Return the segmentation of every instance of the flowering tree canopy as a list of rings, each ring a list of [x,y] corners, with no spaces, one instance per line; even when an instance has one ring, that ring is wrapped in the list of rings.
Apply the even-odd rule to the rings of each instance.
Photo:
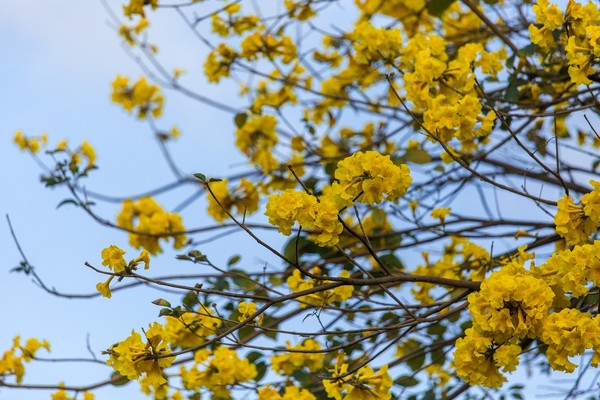
[[[121,41],[143,72],[137,77],[116,76],[106,97],[147,126],[175,182],[120,201],[113,215],[101,207],[108,197],[88,186],[86,179],[111,160],[95,154],[94,138],[76,144],[50,135],[16,131],[13,143],[43,164],[42,182],[64,194],[65,202],[114,232],[111,243],[97,243],[97,253],[80,263],[99,279],[96,287],[76,289],[98,300],[91,307],[104,307],[117,292],[148,286],[166,290],[161,298],[140,291],[156,309],[147,315],[147,326],[132,326],[129,337],[115,337],[98,356],[105,372],[87,385],[27,381],[27,367],[50,349],[52,340],[15,338],[0,354],[0,391],[27,388],[43,391],[54,400],[93,399],[96,388],[128,384],[153,399],[368,400],[522,397],[523,386],[509,384],[510,376],[521,364],[550,375],[555,371],[580,374],[560,396],[597,396],[597,386],[588,386],[600,361],[600,240],[600,179],[594,180],[599,165],[600,11],[597,3],[501,0],[286,0],[282,2],[131,0],[111,16]],[[242,173],[207,176],[200,161],[196,169],[184,171],[171,151],[186,132],[162,122],[163,110],[169,106],[167,90],[181,93],[199,110],[221,111],[230,121],[230,130],[217,133],[247,160]],[[153,15],[170,13],[196,43],[203,83],[192,81],[181,67],[171,71],[153,39]],[[210,246],[232,229],[252,239],[254,249],[233,249],[222,262]],[[52,296],[65,295],[43,283],[21,248],[22,259],[16,271],[29,275]],[[184,200],[191,186],[194,195],[173,211],[160,198],[166,195]],[[173,263],[190,265],[191,275],[164,275]],[[268,254],[275,262],[250,261],[243,257],[245,251]],[[200,85],[221,85],[224,97],[205,96]],[[200,224],[202,212],[213,220],[208,226]],[[164,256],[174,250],[177,260]]]

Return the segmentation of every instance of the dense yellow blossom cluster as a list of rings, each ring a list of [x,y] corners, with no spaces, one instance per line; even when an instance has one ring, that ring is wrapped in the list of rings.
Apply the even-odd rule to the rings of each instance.
[[[145,341],[139,333],[132,331],[132,335],[120,342],[115,344],[107,351],[110,356],[106,364],[110,365],[123,376],[131,380],[135,380],[144,375],[146,383],[156,388],[167,382],[163,374],[163,369],[171,365],[174,359],[173,357],[169,357],[170,351],[168,344],[165,340],[166,335],[161,324],[155,322],[144,331]]]
[[[112,84],[112,92],[111,97],[112,101],[121,105],[127,112],[132,113],[135,109],[137,118],[144,119],[150,116],[154,118],[159,118],[162,114],[164,99],[159,86],[148,83],[145,77],[140,78],[132,85],[129,84],[129,78],[118,75]]]
[[[168,240],[170,236],[174,238],[173,248],[177,249],[182,248],[187,240],[186,234],[181,233],[186,230],[181,217],[178,213],[170,213],[166,211],[151,197],[144,197],[136,201],[132,200],[125,200],[122,205],[122,209],[117,216],[117,225],[122,228],[135,231],[137,233],[129,232],[129,242],[133,247],[146,249],[150,254],[155,255],[163,251],[159,244],[159,239]],[[134,224],[137,218],[137,225]]]
[[[259,193],[255,185],[248,180],[243,178],[235,190],[230,191],[227,185],[227,180],[209,183],[212,193],[207,193],[208,208],[207,212],[218,222],[224,222],[228,217],[227,212],[233,212],[233,208],[238,215],[250,215],[258,210]]]
[[[596,232],[600,226],[600,182],[591,180],[590,183],[593,187],[592,191],[584,195],[581,199],[581,205],[576,205],[571,197],[566,195],[558,201],[558,209],[555,215],[554,222],[556,226],[556,232],[564,238],[568,245],[573,245],[582,244],[588,242],[591,235]]]
[[[240,359],[235,351],[223,346],[219,346],[213,351],[206,349],[197,350],[194,357],[195,364],[189,368],[182,366],[180,370],[181,377],[183,384],[186,389],[198,390],[202,387],[209,389],[216,398],[229,398],[230,394],[229,390],[229,386],[239,383],[247,382],[255,378],[257,374],[256,366],[247,359]]]
[[[580,355],[587,349],[594,350],[592,365],[597,365],[600,360],[600,318],[589,313],[570,308],[570,302],[563,295],[568,292],[577,297],[588,293],[588,280],[595,286],[600,278],[600,243],[596,242],[592,245],[577,246],[572,250],[565,250],[554,255],[542,267],[526,270],[520,261],[512,261],[493,273],[481,283],[480,291],[469,295],[469,310],[473,317],[473,327],[465,331],[465,337],[457,340],[454,361],[457,373],[470,384],[499,388],[506,380],[502,372],[510,372],[515,370],[521,350],[520,344],[524,338],[536,339],[547,345],[546,356],[553,370],[573,372],[577,365],[570,361],[569,357]]]
[[[349,286],[341,286],[328,290],[315,291],[315,293],[302,296],[298,298],[303,308],[308,306],[321,307],[328,304],[344,301],[351,297],[355,287]],[[287,280],[287,284],[293,293],[311,289],[323,284],[323,282],[312,278],[302,279],[302,274],[297,268]],[[325,280],[327,275],[323,275],[319,267],[314,267],[311,272],[316,275],[322,275]],[[347,279],[350,275],[347,270],[343,270],[339,276]]]
[[[345,354],[341,353],[337,356],[337,361],[332,371],[332,378],[322,381],[328,396],[337,400],[360,400],[364,399],[381,400],[390,400],[392,395],[390,389],[392,386],[392,379],[387,371],[388,367],[387,365],[382,366],[376,374],[370,366],[365,366],[360,368],[355,372],[343,378],[335,379],[339,376],[344,375],[348,372],[349,365],[344,362]]]
[[[210,308],[200,305],[195,312],[189,311],[184,313],[178,317],[166,316],[166,322],[164,326],[165,336],[172,347],[189,348],[202,344],[208,337],[216,334],[218,329],[222,326],[222,320],[214,315]]]
[[[533,7],[536,17],[537,25],[529,25],[531,41],[549,52],[557,46],[556,39],[564,46],[569,67],[568,72],[572,82],[578,85],[588,85],[593,83],[588,77],[597,71],[591,64],[600,57],[600,11],[594,2],[583,5],[573,0],[569,0],[565,13],[561,12],[557,5],[551,3],[547,0],[540,0]]]
[[[450,279],[463,279],[468,278],[474,280],[481,280],[485,275],[491,259],[489,252],[484,248],[476,244],[465,238],[453,236],[451,239],[451,243],[445,246],[444,253],[437,261],[431,262],[429,252],[423,252],[422,255],[425,263],[414,269],[413,274],[420,275],[437,276]],[[417,282],[411,292],[415,299],[423,304],[431,304],[435,302],[435,293],[441,289],[437,285],[426,282]]]
[[[300,388],[296,386],[285,386],[283,394],[281,394],[274,388],[267,384],[266,386],[258,390],[258,400],[316,400],[316,398],[308,389]]]
[[[322,348],[314,339],[307,339],[301,344],[293,346],[287,341],[286,348],[292,351],[281,354],[276,354],[271,357],[271,368],[275,371],[283,375],[291,376],[295,371],[306,367],[311,372],[316,372],[322,368],[324,362],[325,354],[318,351]]]
[[[40,341],[35,338],[31,338],[26,341],[24,345],[21,344],[20,336],[15,336],[13,340],[13,344],[11,348],[5,351],[0,359],[0,380],[4,381],[8,376],[14,376],[16,383],[21,383],[25,372],[24,363],[31,361],[35,357],[38,350],[43,348],[50,352],[50,345],[46,340]]]

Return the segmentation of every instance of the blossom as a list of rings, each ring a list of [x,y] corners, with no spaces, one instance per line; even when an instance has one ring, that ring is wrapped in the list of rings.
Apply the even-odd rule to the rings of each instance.
[[[112,366],[117,372],[131,380],[137,379],[143,374],[146,378],[148,383],[156,388],[167,382],[163,375],[163,369],[171,365],[175,357],[168,357],[170,350],[165,340],[165,333],[161,324],[155,322],[144,332],[146,341],[145,344],[140,334],[134,331],[128,338],[112,346],[108,351],[110,356],[106,363]]]
[[[394,201],[405,194],[412,181],[409,168],[405,164],[395,165],[391,160],[389,156],[384,156],[375,151],[369,151],[365,152],[358,152],[351,156],[346,158],[338,163],[335,173],[335,177],[348,195],[356,197],[358,201],[368,204],[379,204],[385,199],[390,201]]]
[[[240,315],[237,320],[241,322],[244,321],[255,313],[256,313],[256,304],[253,302],[249,302],[241,301],[238,306],[238,311]],[[265,317],[261,314],[256,317],[255,321],[258,325],[262,325],[263,317]]]
[[[480,292],[471,293],[468,298],[469,304],[469,310],[473,316],[473,325],[479,333],[500,343],[514,338],[535,337],[540,328],[542,322],[548,313],[554,297],[553,291],[544,280],[534,277],[532,273],[526,270],[516,263],[512,263],[493,273],[481,283]]]
[[[124,271],[127,264],[124,257],[125,251],[114,245],[112,245],[103,249],[101,255],[103,260],[101,265],[107,266],[116,273],[120,273]]]
[[[542,341],[548,345],[546,353],[551,367],[555,370],[573,372],[577,366],[573,363],[569,361],[569,357],[580,355],[587,349],[593,349],[595,353],[594,357],[596,361],[593,362],[597,366],[600,353],[600,317],[597,316],[593,318],[590,313],[568,308],[549,315],[546,319],[540,337]]]
[[[507,372],[514,371],[518,362],[518,356],[521,350],[519,346],[515,344],[506,344],[500,345],[494,344],[494,340],[479,334],[474,328],[470,328],[465,331],[465,337],[457,339],[456,344],[456,349],[453,354],[454,358],[454,364],[458,375],[471,385],[479,385],[491,388],[499,388],[506,380],[500,370]]]
[[[174,347],[188,348],[202,344],[208,337],[217,333],[217,331],[222,325],[221,319],[217,318],[209,308],[201,304],[196,312],[186,312],[178,317],[166,316],[166,323],[164,326],[166,340]]]
[[[295,371],[306,367],[310,372],[316,372],[322,368],[325,355],[323,352],[317,352],[322,349],[318,342],[312,339],[307,339],[301,344],[291,346],[288,340],[285,347],[291,351],[271,356],[271,368],[275,371],[283,375],[291,376]],[[313,351],[311,352],[302,352],[304,351]]]
[[[193,390],[198,390],[202,387],[206,387],[216,395],[226,398],[229,394],[229,386],[238,383],[246,382],[255,378],[257,374],[256,366],[247,359],[240,359],[236,352],[224,346],[219,346],[213,351],[203,349],[196,352],[194,357],[195,363],[192,367],[188,368],[182,366],[180,372],[183,384],[185,388]]]
[[[181,217],[178,213],[170,213],[165,210],[151,197],[143,197],[136,201],[127,199],[123,202],[121,211],[117,216],[117,226],[127,229],[134,230],[142,234],[129,233],[129,242],[133,247],[146,249],[150,254],[155,255],[163,251],[159,243],[160,240],[168,240],[172,236],[174,240],[173,247],[176,249],[182,248],[187,240],[186,234],[180,233],[186,230]],[[134,224],[137,218],[137,225]]]
[[[597,227],[593,220],[586,215],[583,206],[574,204],[573,200],[570,196],[566,195],[558,201],[558,209],[555,215],[554,222],[556,226],[556,233],[563,237],[570,245],[582,244],[588,240],[590,235],[596,231]],[[588,212],[591,212],[592,208],[588,208]],[[592,197],[587,198],[591,200]]]
[[[369,365],[362,367],[352,374],[341,379],[336,379],[337,376],[345,375],[348,370],[348,364],[344,362],[344,354],[340,353],[337,358],[337,362],[332,372],[332,379],[323,379],[323,384],[328,396],[337,400],[387,400],[391,399],[391,394],[390,390],[393,383],[391,378],[387,371],[388,365],[383,365],[376,374]]]

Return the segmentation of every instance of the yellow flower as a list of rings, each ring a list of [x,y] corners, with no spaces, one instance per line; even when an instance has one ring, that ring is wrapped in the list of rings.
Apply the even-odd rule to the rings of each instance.
[[[186,312],[178,318],[167,316],[164,328],[166,335],[167,341],[174,347],[188,348],[202,344],[209,336],[216,334],[218,329],[222,326],[222,322],[220,318],[215,317],[212,311],[207,307],[200,305],[196,312]]]
[[[150,234],[151,235],[140,235],[130,232],[129,235],[129,241],[132,246],[136,248],[145,248],[152,256],[163,251],[159,244],[159,240],[163,240],[168,241],[170,237],[174,238],[173,248],[177,249],[182,248],[187,240],[186,235],[179,232],[185,232],[186,229],[179,214],[166,212],[155,200],[150,197],[144,197],[135,202],[131,200],[124,200],[121,211],[117,217],[117,225],[126,229],[133,229],[138,232]],[[133,225],[137,217],[137,226]]]
[[[257,374],[256,366],[247,359],[241,360],[235,351],[223,346],[219,346],[212,352],[207,349],[198,350],[195,354],[195,364],[189,369],[184,366],[181,367],[181,378],[184,387],[191,390],[199,390],[202,386],[210,390],[219,398],[228,398],[229,394],[228,386],[249,381],[255,378]]]
[[[124,271],[127,264],[124,257],[125,251],[121,249],[114,245],[112,245],[104,249],[103,248],[101,255],[103,260],[101,265],[107,266],[116,273],[120,273]]]
[[[389,156],[384,156],[374,151],[367,151],[366,153],[358,152],[351,156],[339,162],[335,174],[335,178],[339,180],[339,184],[343,187],[346,193],[353,197],[357,197],[358,201],[369,204],[378,204],[385,199],[390,201],[394,201],[405,194],[412,181],[409,168],[404,164],[398,166],[393,163]]]
[[[160,92],[160,88],[157,85],[149,84],[144,76],[130,86],[128,78],[118,75],[112,83],[113,90],[111,96],[112,101],[121,105],[127,112],[131,113],[136,109],[138,119],[144,119],[150,115],[156,118],[160,117],[163,108],[164,98]]]
[[[542,322],[547,315],[554,297],[553,291],[544,280],[534,277],[531,273],[515,262],[513,262],[496,271],[481,283],[480,291],[472,293],[468,296],[469,310],[473,316],[473,325],[481,334],[494,340],[498,343],[503,343],[508,340],[529,337],[535,337],[539,331]]]
[[[500,371],[500,367],[505,372],[513,371],[518,363],[518,356],[521,350],[520,346],[513,344],[498,345],[491,339],[481,335],[473,328],[466,329],[466,337],[457,339],[454,354],[454,364],[458,375],[471,385],[479,385],[491,388],[497,388],[502,386],[506,379]]]
[[[96,286],[97,291],[104,297],[109,298],[112,296],[111,291],[109,285],[111,282],[114,276],[110,276],[105,282],[99,282]]]
[[[332,372],[332,378],[323,380],[323,384],[328,396],[340,400],[387,400],[391,399],[391,394],[390,390],[393,383],[391,378],[387,371],[388,367],[387,365],[382,366],[376,374],[369,365],[360,368],[360,369],[354,373],[341,379],[334,379],[338,376],[346,374],[348,369],[348,364],[344,363],[344,353],[339,353],[337,362]]]
[[[585,214],[584,209],[581,205],[575,205],[571,197],[566,195],[558,201],[558,209],[555,215],[554,222],[556,226],[556,233],[563,237],[569,245],[582,244],[589,240],[590,235],[597,231],[597,226],[592,219]],[[591,205],[587,212],[593,213]],[[589,196],[587,199],[591,199]]]
[[[146,344],[142,339],[140,334],[134,331],[128,338],[112,346],[108,351],[110,356],[106,363],[111,366],[122,375],[131,380],[137,379],[143,374],[147,380],[146,382],[156,388],[167,382],[163,375],[163,369],[171,365],[175,357],[168,357],[170,351],[166,342],[164,341],[165,333],[161,324],[154,322],[145,332]],[[160,358],[156,358],[156,356],[164,356]]]
[[[248,318],[256,312],[256,304],[253,302],[249,302],[241,301],[238,306],[238,311],[240,315],[237,320],[241,322]],[[256,317],[254,322],[258,325],[261,325],[264,317],[261,313],[258,317]]]
[[[238,215],[249,215],[258,210],[259,196],[258,190],[253,183],[246,179],[242,178],[237,188],[230,193],[227,185],[229,181],[225,180],[210,183],[210,187],[212,194],[207,192],[208,210],[208,214],[212,216],[216,221],[223,223],[228,217],[226,211],[231,212],[235,209]],[[215,196],[218,200],[218,203],[215,199]]]
[[[288,342],[286,344],[287,349],[292,350],[285,353],[273,355],[271,358],[271,368],[280,374],[290,376],[296,371],[305,367],[312,372],[316,372],[322,368],[325,355],[323,352],[316,352],[322,348],[317,342],[312,339],[307,339],[301,344],[293,346]],[[311,353],[301,351],[316,351]],[[297,350],[298,352],[294,352],[293,350]]]
[[[451,209],[449,208],[434,208],[431,213],[431,217],[437,219],[439,219],[442,223],[443,225],[446,216],[450,215]]]
[[[543,329],[540,336],[542,341],[548,345],[546,355],[552,369],[560,371],[573,372],[577,365],[569,361],[569,357],[580,355],[587,349],[593,349],[596,354],[600,352],[600,317],[592,318],[591,314],[574,309],[564,309],[559,312],[550,314],[545,321]]]

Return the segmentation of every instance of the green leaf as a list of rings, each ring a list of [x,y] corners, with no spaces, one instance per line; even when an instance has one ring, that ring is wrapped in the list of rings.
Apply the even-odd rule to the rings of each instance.
[[[446,326],[441,324],[442,323],[436,323],[438,324],[430,325],[427,330],[428,334],[433,335],[440,336],[444,334],[446,330]]]
[[[233,282],[240,288],[244,290],[249,291],[256,289],[256,282],[249,278],[249,276],[243,271],[238,269],[234,269],[229,272],[236,274],[232,278]]]
[[[434,16],[441,16],[443,13],[445,11],[451,6],[454,1],[455,0],[431,0],[427,6],[427,9],[430,14]]]
[[[187,308],[191,310],[192,309],[198,304],[199,304],[198,298],[195,291],[188,291],[182,300],[182,304]]]
[[[160,298],[153,301],[152,302],[153,304],[164,307],[171,307],[171,305],[167,300]]]
[[[173,314],[173,310],[169,308],[162,308],[159,313],[159,317],[164,316],[172,316]]]
[[[58,204],[56,208],[57,209],[61,207],[66,204],[72,204],[76,206],[77,206],[81,205],[76,200],[72,199],[65,199]]]
[[[414,358],[413,358],[407,362],[407,364],[411,369],[412,371],[416,371],[420,369],[423,365],[425,361],[425,354],[423,354]]]
[[[244,126],[248,119],[248,114],[244,113],[237,113],[234,118],[235,124],[237,128],[241,128]]]
[[[402,262],[392,253],[382,255],[378,258],[388,267],[394,270],[398,270],[399,271],[404,269],[404,266]]]
[[[234,255],[228,260],[227,265],[230,266],[234,265],[240,261],[241,257],[240,255]]]
[[[422,149],[416,148],[412,149],[408,149],[402,158],[403,158],[405,162],[410,162],[416,164],[425,164],[431,162],[432,158],[428,152]]]
[[[210,178],[208,182],[220,182],[224,180],[220,178]]]
[[[193,176],[200,180],[204,182],[206,181],[206,176],[204,174],[200,173],[194,173]]]
[[[404,375],[395,379],[394,382],[396,384],[403,387],[410,387],[415,386],[421,382],[412,376]]]
[[[260,381],[266,374],[267,370],[267,366],[265,362],[261,362],[257,364],[256,363],[257,372],[257,376],[255,377],[255,381]]]
[[[252,351],[248,353],[246,357],[249,361],[249,362],[254,364],[255,362],[264,356],[263,353],[256,351]]]
[[[113,371],[110,377],[111,382],[111,385],[116,386],[121,386],[125,385],[131,381],[125,376],[121,375],[118,371]]]

